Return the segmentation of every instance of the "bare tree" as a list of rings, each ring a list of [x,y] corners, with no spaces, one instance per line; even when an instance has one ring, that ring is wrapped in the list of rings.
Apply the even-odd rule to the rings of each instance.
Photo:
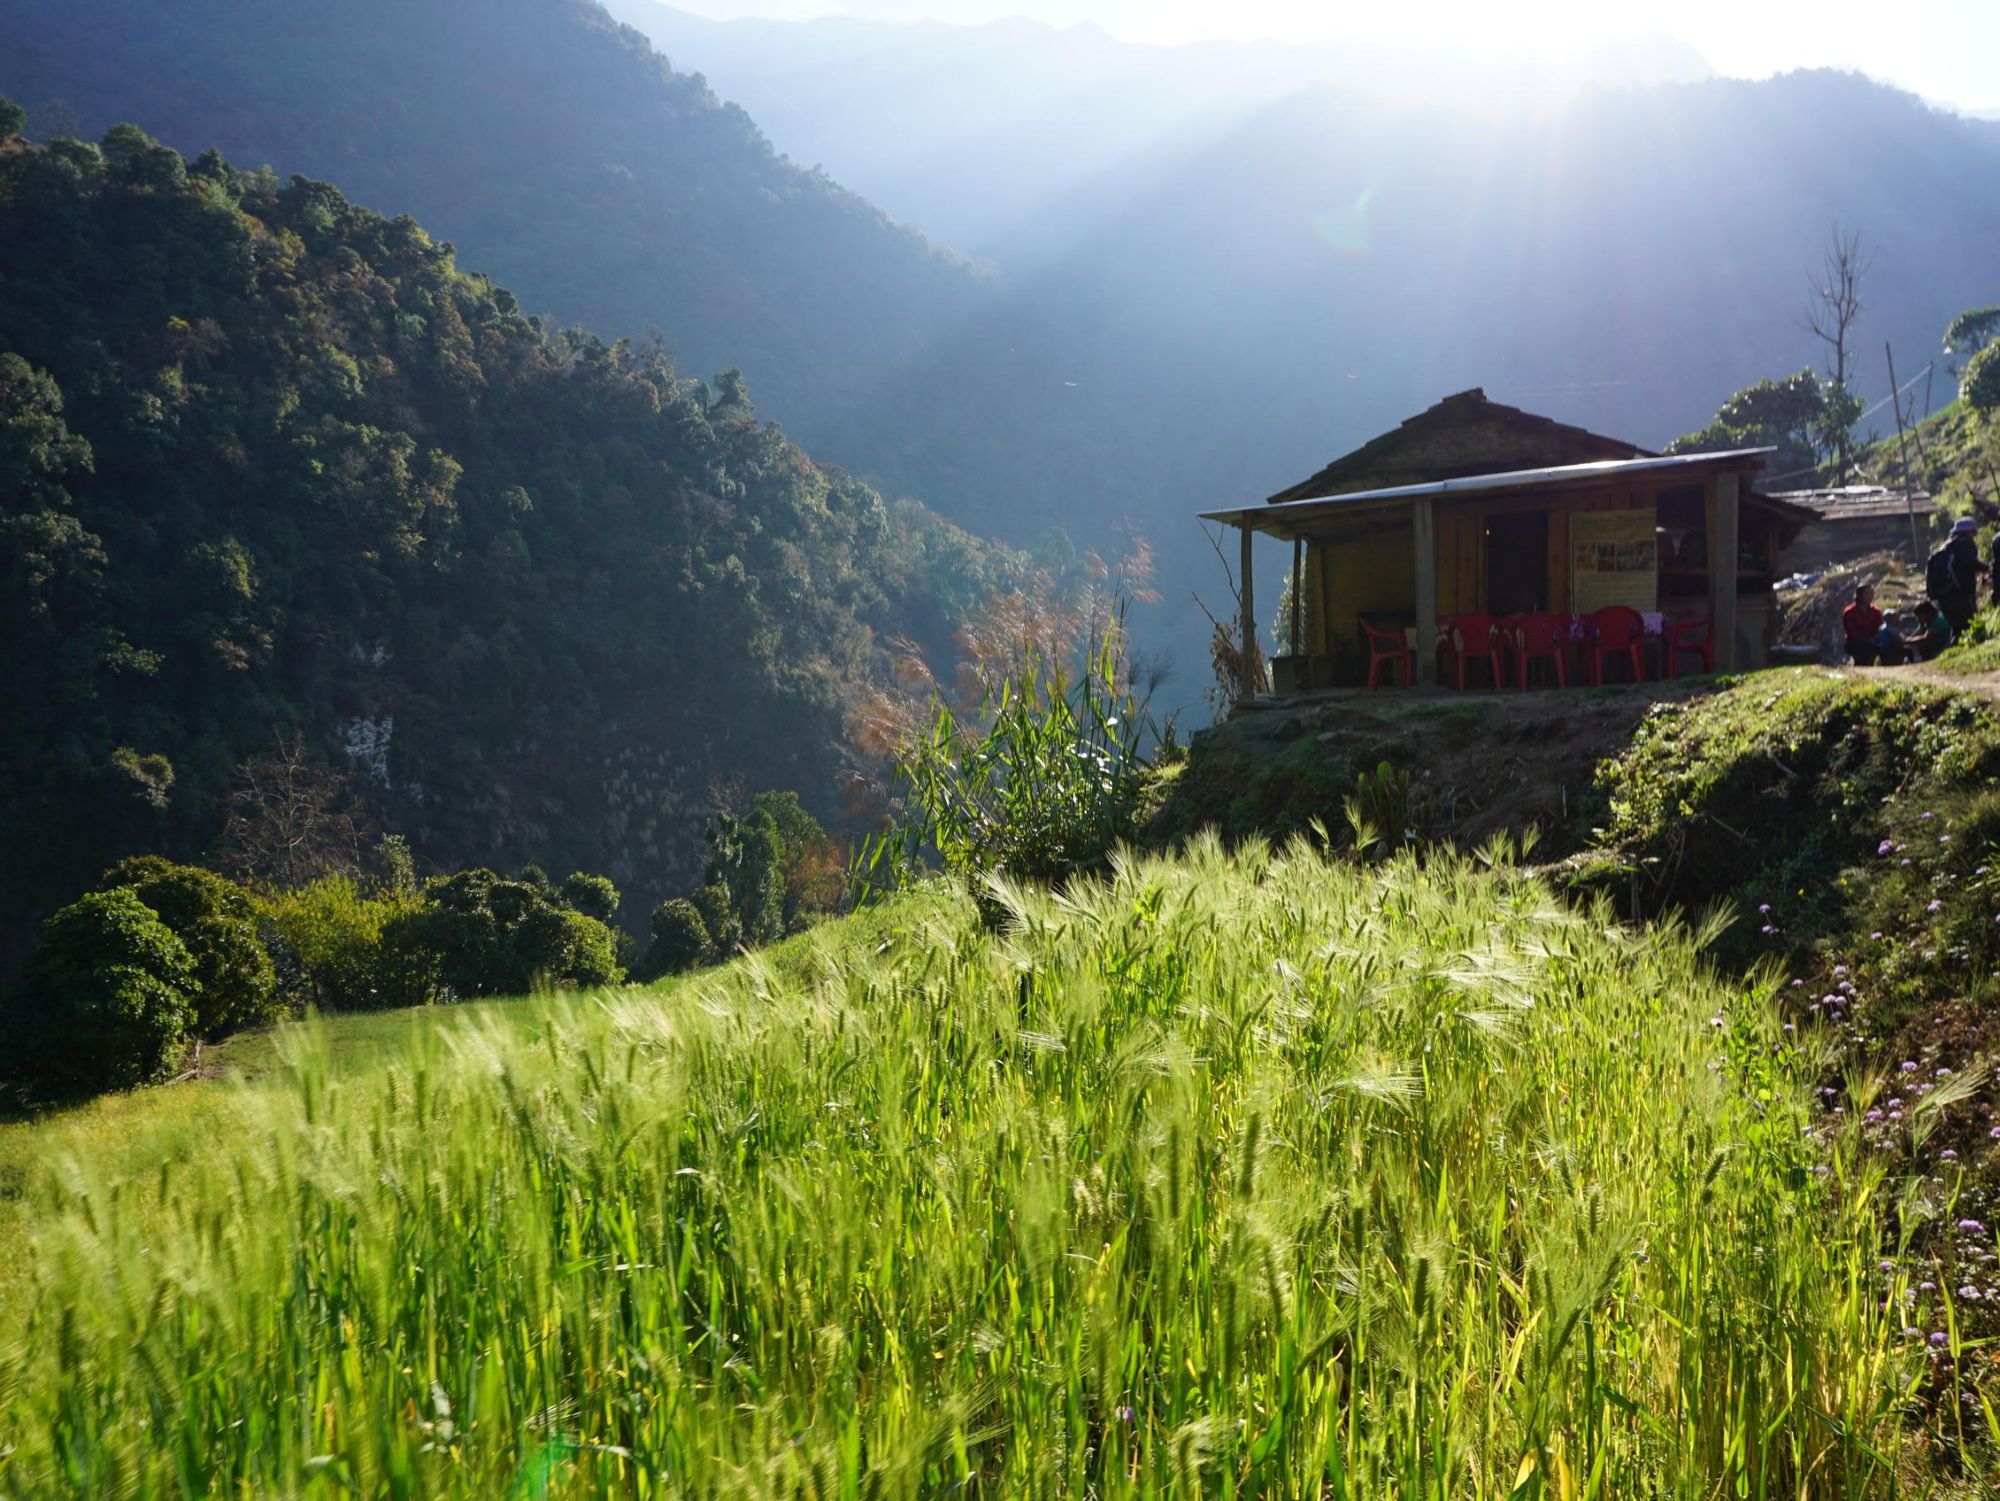
[[[237,773],[236,786],[229,800],[223,843],[224,862],[235,872],[290,888],[334,872],[350,872],[357,869],[362,830],[348,803],[347,780],[307,754],[301,737],[279,737],[271,754],[246,761]]]
[[[1863,308],[1859,288],[1875,257],[1872,250],[1865,248],[1858,232],[1845,234],[1837,223],[1830,229],[1819,270],[1808,273],[1808,301],[1805,328],[1827,346],[1832,382],[1844,393],[1848,390],[1849,342]],[[1844,428],[1835,434],[1837,452],[1843,475],[1851,466],[1851,437]]]

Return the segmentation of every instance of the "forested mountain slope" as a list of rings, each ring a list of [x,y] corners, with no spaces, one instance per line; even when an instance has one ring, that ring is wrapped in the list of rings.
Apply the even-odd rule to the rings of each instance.
[[[0,9],[0,90],[25,105],[36,140],[60,130],[92,139],[115,122],[133,120],[190,156],[213,146],[234,162],[332,180],[357,202],[386,213],[412,213],[537,311],[634,337],[659,330],[681,368],[701,374],[735,366],[749,372],[771,411],[815,451],[847,425],[847,406],[979,295],[979,278],[832,181],[779,159],[742,109],[720,103],[699,78],[677,73],[590,0],[345,0],[323,5],[231,0],[14,0]]]
[[[976,597],[992,557],[962,532],[815,463],[752,413],[741,381],[688,382],[657,352],[572,331],[551,337],[498,285],[466,274],[412,219],[378,217],[322,183],[238,172],[212,153],[191,164],[129,126],[97,146],[0,144],[0,802],[0,900],[11,938],[120,855],[145,848],[189,858],[213,849],[236,768],[296,732],[318,763],[358,774],[379,827],[403,831],[434,861],[602,868],[644,901],[690,880],[716,780],[798,788],[824,810],[831,800],[849,694],[878,667],[882,633],[945,641],[953,602]]]

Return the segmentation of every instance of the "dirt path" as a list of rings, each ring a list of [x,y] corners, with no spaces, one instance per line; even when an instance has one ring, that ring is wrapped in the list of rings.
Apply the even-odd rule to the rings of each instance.
[[[1871,679],[1879,677],[1887,682],[1918,682],[1944,689],[1961,691],[2000,705],[2000,671],[1966,674],[1944,671],[1931,664],[1912,664],[1907,666],[1859,669],[1851,667],[1831,670],[1853,673]]]

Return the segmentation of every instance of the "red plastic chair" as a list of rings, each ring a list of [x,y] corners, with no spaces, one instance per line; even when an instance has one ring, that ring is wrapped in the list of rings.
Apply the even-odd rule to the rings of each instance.
[[[1398,626],[1378,626],[1363,616],[1360,623],[1368,644],[1369,654],[1367,685],[1371,690],[1379,687],[1378,677],[1384,668],[1401,667],[1404,687],[1415,686],[1414,653],[1402,628]]]
[[[1588,636],[1585,647],[1592,682],[1601,685],[1606,681],[1604,671],[1606,658],[1623,658],[1629,662],[1633,683],[1644,682],[1644,622],[1640,614],[1627,606],[1606,606],[1587,616]]]
[[[1558,687],[1566,687],[1566,660],[1570,637],[1568,622],[1548,613],[1532,613],[1510,617],[1509,625],[1514,669],[1518,688],[1527,690],[1530,662],[1545,658],[1552,662],[1555,681]]]
[[[1664,656],[1666,677],[1677,677],[1679,655],[1685,651],[1699,655],[1703,673],[1713,673],[1715,656],[1714,617],[1710,614],[1684,618],[1668,617]]]
[[[1468,661],[1486,661],[1490,672],[1493,686],[1496,690],[1505,683],[1502,663],[1503,641],[1497,618],[1490,614],[1467,613],[1449,617],[1444,632],[1450,650],[1456,687],[1462,692],[1466,687],[1466,668]]]

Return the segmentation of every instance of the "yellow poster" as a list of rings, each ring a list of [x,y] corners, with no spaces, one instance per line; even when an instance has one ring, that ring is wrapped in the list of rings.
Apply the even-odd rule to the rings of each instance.
[[[1571,610],[1583,615],[1609,605],[1624,605],[1643,614],[1657,609],[1656,508],[1648,506],[1615,511],[1572,513],[1569,518]]]

